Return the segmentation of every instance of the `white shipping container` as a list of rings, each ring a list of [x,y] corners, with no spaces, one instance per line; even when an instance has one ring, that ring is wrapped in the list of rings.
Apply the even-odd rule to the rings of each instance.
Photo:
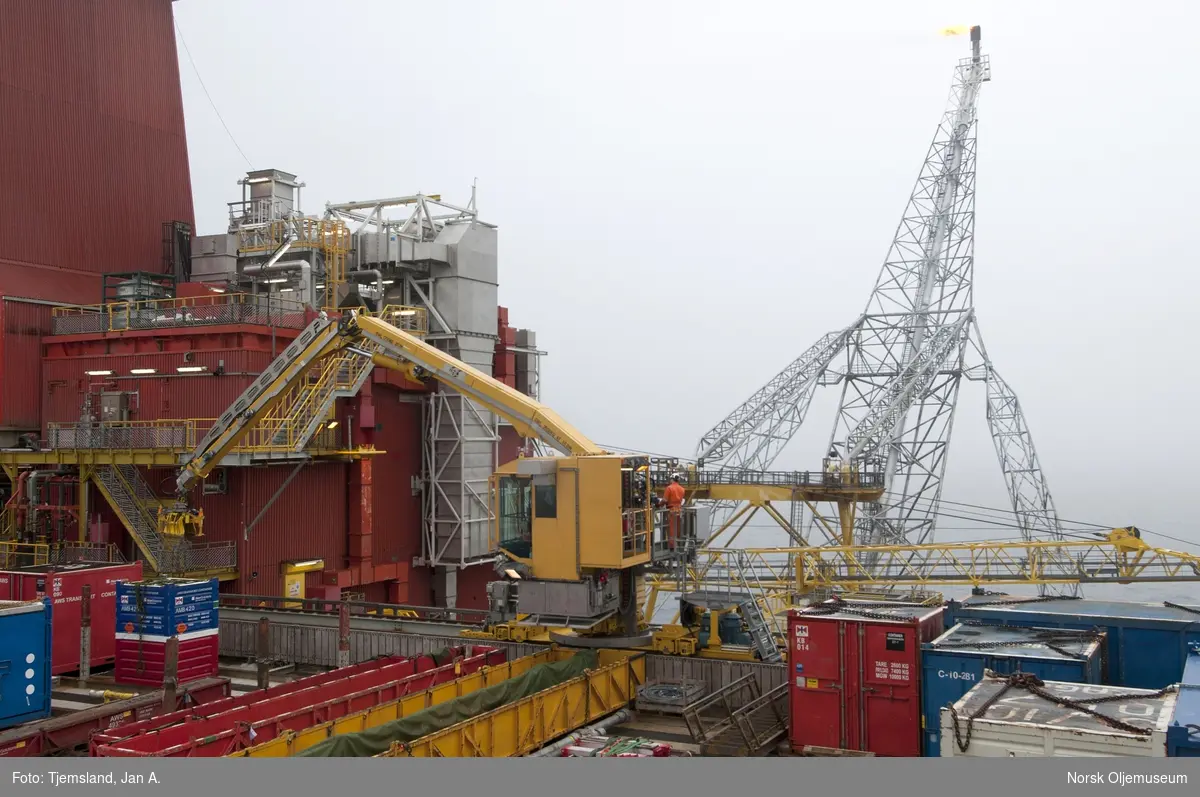
[[[948,706],[941,709],[941,757],[1166,757],[1166,734],[1174,711],[1176,693],[1155,697],[1155,691],[1116,686],[1054,682],[1044,682],[1045,691],[1132,726],[1150,731],[1144,735],[1113,727],[1098,718],[1072,708],[1059,705],[1017,686],[1012,687],[983,714],[974,721],[966,751],[960,750],[955,735],[955,719]],[[968,718],[1006,686],[1006,679],[989,674],[953,705],[958,717],[958,729],[963,741],[967,742]],[[1092,704],[1088,698],[1128,695],[1128,700]]]

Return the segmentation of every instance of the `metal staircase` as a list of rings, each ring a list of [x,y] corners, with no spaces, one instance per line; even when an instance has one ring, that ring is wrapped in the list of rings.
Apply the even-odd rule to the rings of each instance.
[[[145,565],[153,572],[162,575],[217,575],[222,577],[236,573],[236,542],[198,543],[191,539],[167,537],[159,532],[157,512],[159,500],[135,466],[126,464],[99,467],[95,470],[94,481],[142,553]]]
[[[765,662],[782,662],[782,657],[775,639],[778,629],[774,615],[765,614],[758,601],[767,594],[759,581],[744,552],[738,551],[733,558],[738,580],[750,595],[739,607],[759,657]]]
[[[770,596],[759,579],[754,563],[744,549],[698,549],[692,556],[683,558],[676,564],[677,584],[684,585],[683,598],[694,605],[726,611],[736,606],[747,628],[754,649],[762,661],[774,663],[783,660],[775,637],[782,636],[777,619],[767,603]]]
[[[156,512],[152,513],[148,504],[158,505],[158,499],[142,478],[136,467],[132,465],[113,465],[96,468],[95,473],[95,482],[145,557],[146,562],[153,571],[161,573],[165,555],[169,547],[168,541],[158,532]]]
[[[259,445],[301,452],[321,429],[338,398],[351,398],[359,392],[372,370],[373,362],[368,358],[350,351],[344,351],[320,360],[309,372],[301,383],[286,394],[283,398],[259,423],[260,432],[254,433]],[[376,344],[365,342],[358,348],[364,351],[373,352]]]

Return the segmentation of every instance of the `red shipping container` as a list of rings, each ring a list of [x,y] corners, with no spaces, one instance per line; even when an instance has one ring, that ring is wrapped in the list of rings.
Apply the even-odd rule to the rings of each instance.
[[[136,562],[131,564],[81,564],[27,567],[9,571],[0,571],[0,600],[36,600],[48,596],[52,601],[52,673],[59,674],[78,671],[81,659],[80,632],[82,586],[91,586],[91,667],[95,667],[112,662],[115,656],[116,582],[120,580],[138,581],[142,579],[142,563]]]
[[[920,757],[922,748],[920,682],[921,671],[920,646],[943,633],[943,608],[839,602],[835,612],[833,604],[790,613],[788,623],[790,684],[790,744],[796,753],[806,745],[872,752],[877,756]]]
[[[135,635],[123,634],[115,642],[115,656],[114,679],[119,684],[140,684],[158,687],[164,685],[167,641],[160,638],[137,639]],[[178,635],[177,682],[181,684],[217,675],[219,668],[219,642],[218,629],[211,629],[191,634]]]

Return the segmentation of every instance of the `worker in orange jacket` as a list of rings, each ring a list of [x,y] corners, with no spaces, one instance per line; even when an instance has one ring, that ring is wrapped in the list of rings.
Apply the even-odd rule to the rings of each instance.
[[[685,492],[681,484],[679,474],[672,475],[671,482],[664,491],[664,500],[668,509],[668,545],[671,550],[675,549]]]

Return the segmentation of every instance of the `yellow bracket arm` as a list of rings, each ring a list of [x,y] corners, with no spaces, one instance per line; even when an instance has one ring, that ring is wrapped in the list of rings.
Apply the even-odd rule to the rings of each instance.
[[[496,379],[474,368],[412,335],[380,319],[350,312],[342,332],[351,346],[353,340],[360,337],[374,343],[380,351],[372,354],[372,360],[385,367],[399,367],[401,360],[409,363],[443,384],[505,419],[524,437],[537,437],[566,456],[602,455],[608,453],[568,423],[550,408]]]

